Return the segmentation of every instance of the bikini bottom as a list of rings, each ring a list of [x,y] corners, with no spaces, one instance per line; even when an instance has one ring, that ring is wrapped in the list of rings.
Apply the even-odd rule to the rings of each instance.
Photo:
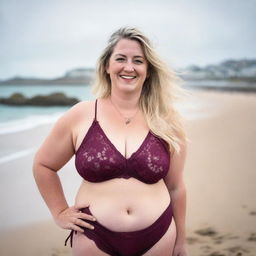
[[[172,221],[172,212],[171,201],[166,209],[156,221],[152,224],[144,229],[128,232],[118,232],[110,230],[105,227],[96,221],[85,220],[94,226],[94,229],[92,230],[88,228],[81,227],[84,231],[84,235],[90,239],[94,241],[97,247],[104,252],[113,256],[140,256],[147,252],[151,248],[161,239],[168,229]],[[67,238],[65,242],[65,247],[69,238],[70,238],[70,244],[72,248],[73,233],[77,231],[72,230],[70,234]],[[92,215],[88,207],[80,209],[80,210],[85,213]]]

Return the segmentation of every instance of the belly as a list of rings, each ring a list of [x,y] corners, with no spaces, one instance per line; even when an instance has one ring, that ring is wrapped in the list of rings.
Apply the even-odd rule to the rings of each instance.
[[[170,202],[170,196],[164,181],[162,180],[154,184],[145,184],[133,178],[127,179],[118,178],[98,183],[92,183],[87,181],[83,181],[77,194],[75,204],[78,205],[85,204],[89,205],[90,210],[100,224],[111,230],[119,232],[126,232],[139,230],[150,226],[163,212],[168,206]]]

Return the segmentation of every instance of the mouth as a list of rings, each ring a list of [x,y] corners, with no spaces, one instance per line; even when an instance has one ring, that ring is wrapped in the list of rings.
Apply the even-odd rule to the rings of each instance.
[[[127,80],[131,80],[136,78],[136,76],[120,75],[120,77]]]

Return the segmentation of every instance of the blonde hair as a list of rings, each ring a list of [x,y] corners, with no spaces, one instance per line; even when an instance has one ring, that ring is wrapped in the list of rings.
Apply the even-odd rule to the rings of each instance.
[[[148,62],[148,76],[144,83],[139,101],[139,104],[145,116],[149,128],[155,135],[163,139],[168,143],[170,152],[172,153],[180,151],[180,145],[187,141],[184,125],[184,120],[174,105],[181,96],[186,94],[185,90],[180,87],[179,83],[181,81],[174,71],[170,70],[164,62],[158,57],[149,40],[143,33],[136,28],[124,27],[119,29],[111,35],[107,46],[98,60],[97,64],[95,81],[92,88],[92,93],[98,97],[107,98],[111,93],[111,81],[106,69],[108,62],[116,44],[122,39],[129,39],[139,42],[144,52],[144,54]]]

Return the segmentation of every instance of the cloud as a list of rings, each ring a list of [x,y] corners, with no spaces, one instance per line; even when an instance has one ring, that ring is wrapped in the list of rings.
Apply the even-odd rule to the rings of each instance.
[[[104,47],[110,34],[116,29],[125,25],[133,25],[139,27],[153,42],[162,57],[169,63],[175,66],[182,66],[194,63],[203,65],[209,63],[219,61],[226,58],[256,57],[254,21],[256,9],[255,1],[249,0],[243,2],[235,0],[224,1],[196,0],[189,0],[171,1],[163,0],[155,1],[151,0],[129,1],[105,0],[83,1],[76,0],[72,1],[28,0],[21,1],[7,0],[2,0],[0,6],[0,31],[1,35],[0,48],[0,78],[6,78],[18,74],[23,75],[51,77],[61,75],[68,69],[79,66],[94,66],[101,51]]]

